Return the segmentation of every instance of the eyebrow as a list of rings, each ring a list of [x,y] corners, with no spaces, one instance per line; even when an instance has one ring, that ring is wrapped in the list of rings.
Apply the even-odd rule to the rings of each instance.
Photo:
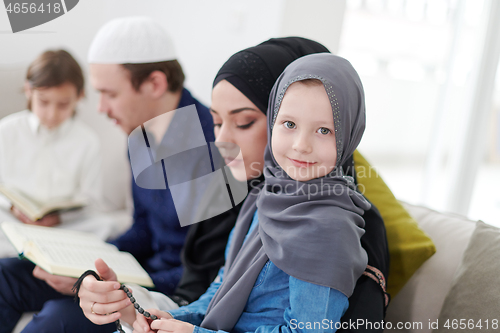
[[[261,111],[254,108],[246,107],[242,107],[244,108],[240,108],[229,111],[229,114],[236,114],[240,112],[249,110],[252,111],[259,111],[259,112]],[[212,108],[210,108],[210,111],[214,113],[219,114]]]
[[[107,88],[95,88],[95,90],[101,93],[110,93],[114,92],[114,91]]]
[[[322,125],[325,126],[334,126],[334,121],[331,122],[331,123],[328,121],[326,122],[322,120],[314,120],[312,123],[313,125],[318,126]],[[283,116],[281,117],[291,121],[297,121],[295,117],[291,115],[286,115],[280,114]],[[279,117],[280,113],[278,113],[278,115]]]
[[[39,98],[43,100],[47,99],[48,97],[50,100],[50,97],[43,93],[39,93]],[[66,99],[61,101],[56,101],[59,103],[69,103],[70,101],[70,99]]]

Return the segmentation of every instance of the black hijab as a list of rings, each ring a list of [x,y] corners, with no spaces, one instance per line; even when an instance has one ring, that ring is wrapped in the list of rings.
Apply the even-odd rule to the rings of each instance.
[[[313,53],[329,52],[327,48],[316,42],[308,39],[297,37],[288,37],[284,38],[273,38],[258,45],[241,51],[231,56],[219,71],[212,86],[223,80],[227,80],[239,90],[248,98],[265,114],[270,92],[276,80],[285,68],[292,62],[298,58]],[[184,268],[183,275],[175,292],[173,298],[180,306],[198,299],[206,290],[216,276],[218,271],[224,264],[224,252],[229,234],[234,226],[243,202],[226,212],[191,226],[188,232],[181,257]],[[264,180],[263,176],[248,181],[249,191],[260,184]]]
[[[307,39],[299,37],[288,37],[284,38],[273,38],[258,45],[241,51],[233,55],[220,69],[214,81],[213,86],[223,80],[227,80],[248,98],[265,114],[267,113],[267,106],[271,90],[276,80],[283,71],[290,63],[299,58],[306,55],[317,53],[330,52],[327,48],[317,42]]]

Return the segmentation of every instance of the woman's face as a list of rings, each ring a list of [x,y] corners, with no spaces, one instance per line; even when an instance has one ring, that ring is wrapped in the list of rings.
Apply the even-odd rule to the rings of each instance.
[[[226,80],[222,80],[213,88],[211,112],[214,122],[214,131],[217,145],[236,179],[242,181],[258,177],[262,173],[264,165],[264,152],[267,141],[267,120],[266,115],[259,110],[246,96]]]

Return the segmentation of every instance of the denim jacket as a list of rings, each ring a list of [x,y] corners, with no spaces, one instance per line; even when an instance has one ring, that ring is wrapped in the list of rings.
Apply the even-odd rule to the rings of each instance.
[[[300,280],[288,275],[268,260],[262,269],[249,296],[245,309],[232,331],[236,333],[251,332],[268,333],[317,332],[335,332],[340,319],[348,307],[348,298],[337,290]],[[192,333],[215,333],[215,331],[199,327],[204,318],[206,311],[211,300],[222,283],[224,271],[222,266],[217,277],[204,294],[196,301],[181,308],[169,311],[174,318],[196,325]],[[257,212],[256,212],[247,235],[257,226],[258,222]],[[232,237],[232,231],[226,249],[226,257]]]

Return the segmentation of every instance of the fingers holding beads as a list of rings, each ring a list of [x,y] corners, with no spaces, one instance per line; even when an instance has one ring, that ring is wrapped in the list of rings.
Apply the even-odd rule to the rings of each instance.
[[[91,300],[100,303],[106,304],[119,302],[125,300],[129,300],[129,298],[123,291],[119,290],[114,290],[116,291],[112,291],[103,293],[95,293],[88,291],[80,291],[80,295],[79,293],[80,298],[83,298]],[[126,305],[130,305],[130,301],[129,303]]]
[[[94,276],[88,275],[90,276],[85,277],[81,285],[80,290],[80,291],[85,290],[87,290],[94,293],[102,293],[119,290],[118,289],[120,288],[120,283],[115,281],[98,281]]]
[[[84,300],[89,301],[100,303],[109,303],[118,302],[129,298],[127,296],[120,288],[120,284],[117,282],[97,281],[93,276],[87,276],[82,283],[78,294],[79,298]]]
[[[117,320],[121,317],[121,313],[112,311],[108,313],[109,309],[102,306],[102,304],[94,302],[90,302],[80,299],[80,306],[82,309],[85,316],[92,322],[96,324],[101,325],[111,323]]]
[[[150,333],[154,332],[150,329],[150,325],[152,321],[153,320],[143,317],[145,316],[139,315],[138,315],[133,325],[134,330],[133,333]]]
[[[104,303],[94,302],[92,308],[94,312],[93,314],[102,315],[107,315],[120,311],[128,306],[132,305],[131,304],[130,300],[126,299],[118,302],[108,303]],[[81,306],[84,307],[85,305]]]
[[[143,310],[142,314],[138,315],[133,325],[135,333],[149,333],[153,332],[151,324],[154,322],[161,320],[173,320],[173,317],[167,312],[162,311],[155,309],[146,309],[148,310]],[[140,312],[140,310],[137,311]]]
[[[167,319],[163,318],[161,319],[153,321],[150,326],[152,330],[157,330],[158,333],[192,333],[194,329],[194,325],[189,323],[173,319]]]
[[[80,305],[86,317],[95,324],[105,324],[110,323],[120,318],[121,314],[117,312],[126,308],[132,304],[132,302],[124,291],[116,288],[120,288],[120,284],[116,282],[97,281],[93,276],[87,276],[82,282],[79,293]]]

